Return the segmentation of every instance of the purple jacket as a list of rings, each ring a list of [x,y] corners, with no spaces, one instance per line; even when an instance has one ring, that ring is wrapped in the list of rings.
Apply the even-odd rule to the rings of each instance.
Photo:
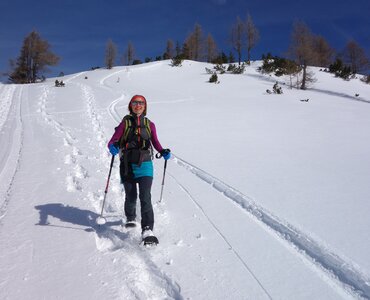
[[[163,150],[163,149],[159,141],[157,136],[155,124],[152,122],[150,122],[151,138],[151,142],[154,148],[159,152]],[[115,131],[108,144],[108,147],[115,142],[118,142],[121,137],[125,131],[125,122],[121,122],[118,127],[116,127]]]

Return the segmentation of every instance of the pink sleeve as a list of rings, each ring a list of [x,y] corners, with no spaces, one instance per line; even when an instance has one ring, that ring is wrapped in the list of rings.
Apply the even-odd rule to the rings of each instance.
[[[151,136],[151,141],[154,148],[159,152],[163,149],[159,141],[157,136],[155,124],[152,122],[150,122]]]
[[[125,122],[121,122],[115,129],[115,131],[108,144],[108,149],[111,144],[112,144],[119,141],[125,130]]]

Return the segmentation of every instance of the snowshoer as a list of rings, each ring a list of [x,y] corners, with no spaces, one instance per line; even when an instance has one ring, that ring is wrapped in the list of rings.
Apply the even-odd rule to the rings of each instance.
[[[124,117],[120,124],[116,127],[113,135],[108,144],[109,151],[113,156],[120,153],[120,175],[125,191],[125,202],[124,207],[126,218],[126,227],[131,227],[135,226],[136,214],[136,204],[138,192],[137,185],[139,190],[139,196],[141,207],[141,225],[143,241],[151,241],[158,244],[158,240],[153,236],[154,216],[151,200],[151,189],[153,178],[153,154],[152,145],[166,161],[171,157],[170,150],[163,148],[158,140],[155,124],[146,118],[147,108],[147,102],[144,96],[140,95],[135,95],[131,99],[128,105],[129,114]]]

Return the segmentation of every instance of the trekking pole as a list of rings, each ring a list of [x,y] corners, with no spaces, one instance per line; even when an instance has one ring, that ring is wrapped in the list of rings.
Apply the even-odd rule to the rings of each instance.
[[[114,161],[114,155],[112,155],[108,177],[106,185],[104,197],[102,205],[101,213],[97,220],[96,219],[97,224],[102,225],[106,223],[106,219],[103,216],[103,212],[106,198],[108,190],[110,179],[112,169]]]
[[[161,191],[160,198],[159,202],[163,201],[162,200],[164,185],[166,171],[167,165],[167,160],[165,160],[164,167],[163,177],[162,180]],[[159,153],[158,152],[156,155],[156,158],[160,158],[163,156]],[[159,157],[158,155],[159,154]]]

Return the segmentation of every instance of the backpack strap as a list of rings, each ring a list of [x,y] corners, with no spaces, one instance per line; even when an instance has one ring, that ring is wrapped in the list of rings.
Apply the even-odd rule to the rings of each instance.
[[[131,115],[127,115],[123,118],[122,122],[125,122],[125,129],[123,134],[122,135],[120,141],[119,139],[119,144],[121,149],[125,149],[126,147],[126,143],[131,140],[132,137],[135,133],[135,129],[136,123],[133,116]],[[149,141],[144,140],[143,147],[151,147],[151,141],[150,143],[151,135],[151,130],[150,126],[151,122],[147,117],[143,117],[143,126],[146,130],[149,136]],[[146,145],[147,141],[150,145]]]
[[[144,124],[147,129],[148,132],[150,137],[151,137],[151,130],[150,125],[151,121],[147,118],[145,116],[144,120]]]
[[[130,130],[132,134],[134,132],[131,130],[133,126],[133,118],[131,115],[127,115],[123,118],[122,122],[126,123],[125,124],[125,128],[124,132],[121,137],[119,141],[120,148],[123,149],[125,148],[125,145],[129,137],[130,132]]]

